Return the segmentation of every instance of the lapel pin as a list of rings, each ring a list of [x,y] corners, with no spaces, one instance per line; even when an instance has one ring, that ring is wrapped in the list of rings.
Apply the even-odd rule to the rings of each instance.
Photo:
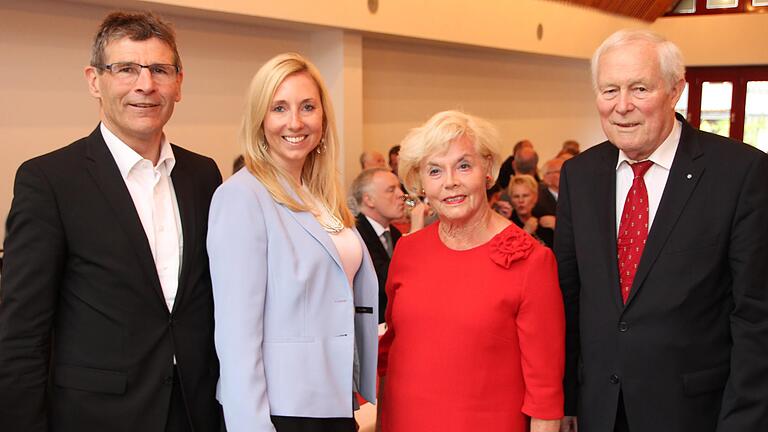
[[[691,175],[690,173],[686,175],[686,177],[687,179],[691,179],[693,177],[692,174]]]

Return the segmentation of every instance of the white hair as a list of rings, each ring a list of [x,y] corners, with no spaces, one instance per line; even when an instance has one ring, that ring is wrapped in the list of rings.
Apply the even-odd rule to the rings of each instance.
[[[485,120],[460,111],[451,110],[437,113],[421,126],[411,130],[401,143],[398,168],[399,174],[405,186],[411,194],[419,195],[422,187],[419,171],[421,163],[430,155],[439,153],[448,149],[451,144],[460,138],[465,137],[471,140],[477,153],[488,161],[491,175],[494,180],[498,175],[501,159],[499,150],[500,142],[497,130],[493,125]]]
[[[612,49],[627,45],[634,42],[643,41],[653,44],[657,51],[661,74],[669,89],[672,89],[680,80],[684,79],[685,73],[684,59],[680,50],[675,44],[656,32],[645,29],[624,29],[616,32],[603,41],[593,54],[591,61],[592,83],[595,90],[597,90],[597,80],[599,61],[602,55],[606,52]]]

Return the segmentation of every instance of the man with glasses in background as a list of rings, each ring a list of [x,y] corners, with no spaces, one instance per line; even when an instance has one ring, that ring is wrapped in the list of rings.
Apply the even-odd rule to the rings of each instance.
[[[560,172],[565,159],[558,158],[554,158],[545,163],[542,170],[542,180],[539,184],[539,188],[538,199],[534,213],[538,211],[539,215],[556,215],[557,200],[559,191]]]
[[[90,135],[49,154],[25,162],[17,172],[12,206],[7,223],[4,272],[0,289],[0,417],[3,431],[219,431],[222,411],[214,396],[219,371],[213,341],[212,294],[205,245],[209,200],[222,179],[214,161],[170,144],[162,130],[180,99],[183,74],[172,28],[152,13],[114,13],[106,16],[93,43],[91,63],[84,71],[91,95],[100,101],[100,123]]]

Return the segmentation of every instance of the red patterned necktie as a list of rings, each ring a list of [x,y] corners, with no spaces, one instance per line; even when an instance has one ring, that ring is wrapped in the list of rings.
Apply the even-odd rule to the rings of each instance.
[[[648,233],[649,212],[648,197],[646,186],[643,177],[654,162],[647,160],[630,165],[634,174],[633,182],[626,198],[620,222],[617,245],[620,282],[622,299],[626,304],[638,265],[644,248]]]

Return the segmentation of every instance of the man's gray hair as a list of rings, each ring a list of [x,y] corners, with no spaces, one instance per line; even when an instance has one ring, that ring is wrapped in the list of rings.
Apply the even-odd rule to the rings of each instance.
[[[164,42],[172,51],[174,65],[181,67],[181,60],[177,49],[175,33],[173,27],[166,21],[151,12],[129,12],[117,11],[109,14],[101,23],[93,41],[90,64],[92,66],[101,66],[107,61],[105,52],[108,44],[113,41],[125,38],[135,41],[143,41],[156,38]]]
[[[370,187],[374,176],[379,172],[383,172],[390,173],[388,169],[380,167],[374,167],[362,171],[353,181],[350,187],[350,193],[359,207],[362,203],[363,196],[370,191]]]
[[[669,89],[671,89],[681,80],[685,78],[685,66],[683,57],[679,48],[672,42],[668,40],[663,36],[655,32],[645,29],[624,29],[616,32],[603,41],[594,53],[591,60],[592,83],[595,90],[599,89],[597,84],[599,61],[602,55],[609,50],[639,41],[649,42],[655,46],[658,56],[661,74]]]
[[[539,159],[536,151],[529,147],[519,149],[513,161],[513,165],[516,174],[528,174],[532,176],[537,172]]]

